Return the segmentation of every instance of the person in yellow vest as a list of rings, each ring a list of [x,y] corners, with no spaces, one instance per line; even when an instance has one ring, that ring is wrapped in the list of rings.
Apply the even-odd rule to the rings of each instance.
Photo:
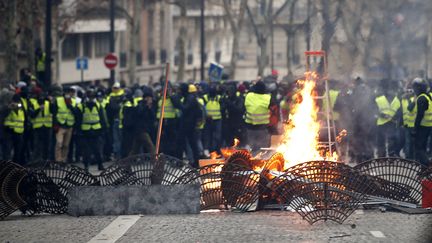
[[[206,131],[208,142],[208,148],[210,152],[216,151],[216,152],[220,153],[220,149],[222,140],[222,110],[221,97],[217,93],[217,88],[213,86],[209,88],[209,93],[203,97],[208,118],[206,124]]]
[[[190,165],[196,168],[198,167],[198,161],[200,156],[198,148],[197,139],[197,127],[199,122],[202,118],[202,111],[199,103],[197,97],[197,90],[195,86],[191,84],[189,85],[186,83],[182,83],[180,86],[180,90],[179,94],[172,96],[172,101],[174,106],[181,111],[181,116],[179,120],[179,126],[177,138],[177,150],[176,157],[183,160],[183,152],[187,152],[188,143],[191,148],[192,152],[189,157],[189,161]]]
[[[41,48],[37,48],[35,52],[35,56],[36,72],[37,78],[39,81],[40,82],[44,82],[45,78],[45,62],[46,56],[45,52],[43,52]]]
[[[394,89],[395,85],[390,82],[393,82],[387,79],[380,80],[381,95],[375,98],[375,101],[377,109],[377,117],[376,121],[377,129],[377,148],[379,157],[394,156],[399,156],[397,149],[398,145],[397,132],[398,123],[401,113],[400,106],[401,108],[401,103]],[[386,143],[388,150],[386,154]]]
[[[5,130],[7,149],[3,151],[5,159],[10,159],[10,151],[13,151],[12,161],[25,166],[25,159],[23,150],[24,142],[25,118],[26,120],[24,108],[20,100],[20,96],[15,94],[12,99],[8,106],[5,119],[3,123]]]
[[[34,111],[30,114],[32,122],[33,141],[34,149],[33,147],[32,161],[46,161],[49,157],[51,145],[52,130],[53,124],[52,110],[50,102],[45,95],[41,94],[41,91],[37,90],[33,91],[35,97],[30,99]]]
[[[427,82],[421,78],[415,78],[413,81],[413,89],[416,95],[416,117],[414,123],[414,128],[412,131],[414,141],[415,153],[415,159],[426,167],[431,165],[427,155],[427,146],[428,138],[431,132],[432,128],[432,98],[428,92],[429,86]]]
[[[54,128],[56,135],[55,160],[61,162],[66,162],[67,157],[68,155],[70,142],[72,137],[73,131],[75,124],[75,118],[77,113],[76,106],[76,101],[73,97],[75,90],[71,88],[66,88],[64,91],[64,95],[62,96],[55,97],[53,108],[54,124]]]
[[[163,127],[161,135],[160,148],[161,153],[169,155],[174,156],[176,155],[177,147],[176,139],[177,139],[178,120],[179,116],[179,111],[174,107],[171,96],[175,95],[170,85],[168,85],[167,90],[167,94],[164,109],[163,123]],[[159,121],[162,107],[163,90],[162,88],[161,94],[157,103],[156,117]]]
[[[155,154],[155,146],[152,140],[151,135],[155,130],[155,116],[153,108],[153,94],[149,92],[143,92],[139,89],[136,90],[140,90],[142,95],[139,100],[134,106],[134,134],[132,142],[132,147],[129,156],[138,154],[143,153]]]
[[[244,105],[244,97],[237,93],[235,84],[227,86],[227,94],[223,101],[224,106],[223,106],[225,117],[223,128],[226,132],[226,142],[227,146],[231,146],[235,138],[239,139],[241,143],[246,143],[245,133],[245,127],[244,123],[243,116],[245,110]]]
[[[269,147],[270,143],[270,138],[269,133],[267,127],[270,121],[270,113],[271,95],[266,92],[266,87],[264,81],[258,81],[252,88],[251,92],[248,93],[245,98],[245,121],[247,129],[248,142],[253,151],[256,151],[264,147]]]
[[[104,116],[105,126],[102,137],[103,143],[103,150],[102,148],[103,154],[102,152],[103,157],[103,161],[110,161],[111,159],[112,147],[112,141],[110,133],[110,125],[108,121],[108,115],[107,117],[106,107],[108,103],[108,99],[105,97],[103,88],[99,88],[96,92],[96,98],[100,106]]]
[[[119,118],[120,120],[119,127],[121,130],[121,158],[128,157],[131,152],[134,138],[136,134],[134,133],[135,115],[135,109],[133,95],[131,90],[125,88],[125,94],[124,99],[121,105],[120,110]]]
[[[102,158],[102,152],[101,141],[104,129],[106,124],[104,118],[103,110],[101,106],[97,101],[95,91],[92,89],[87,90],[85,99],[82,103],[78,105],[78,114],[77,119],[79,126],[83,156],[84,167],[87,171],[90,163],[93,162],[97,163],[99,170],[104,170]]]
[[[125,94],[125,90],[121,88],[120,82],[115,82],[111,89],[111,92],[108,97],[108,102],[106,106],[106,110],[108,119],[108,123],[110,124],[110,143],[112,143],[112,151],[115,158],[120,158],[121,150],[121,143],[122,139],[121,137],[120,122],[120,118],[119,118],[121,106],[124,99]]]
[[[410,159],[414,159],[414,145],[412,137],[412,132],[413,132],[416,115],[416,100],[415,95],[413,90],[408,89],[402,96],[401,104],[402,114],[403,135],[404,141],[404,145],[403,149],[405,156],[405,158]]]

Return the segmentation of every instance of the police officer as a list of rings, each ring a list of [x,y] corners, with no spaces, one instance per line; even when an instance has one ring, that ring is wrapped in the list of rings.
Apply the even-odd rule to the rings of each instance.
[[[245,100],[245,107],[246,111],[245,116],[245,121],[247,129],[248,139],[249,144],[253,150],[257,150],[263,147],[269,147],[270,143],[270,139],[269,134],[267,127],[270,121],[270,113],[271,95],[266,93],[266,87],[264,81],[258,81],[253,87],[251,92],[246,95]]]
[[[78,105],[79,112],[78,118],[80,126],[81,137],[81,141],[83,154],[83,160],[86,171],[87,170],[91,161],[98,163],[98,170],[104,170],[101,152],[101,138],[103,134],[103,131],[105,124],[103,111],[101,105],[97,101],[95,92],[92,88],[86,91],[86,96],[85,101]]]
[[[425,166],[429,166],[429,161],[427,155],[427,143],[432,127],[432,99],[428,92],[428,85],[426,81],[420,78],[415,78],[413,81],[413,89],[416,95],[416,116],[414,125],[413,134],[415,146],[415,159]]]
[[[375,100],[376,105],[378,109],[378,113],[376,122],[377,128],[377,141],[378,157],[386,157],[386,143],[388,147],[388,156],[398,156],[397,151],[397,125],[400,115],[400,108],[401,104],[399,98],[398,98],[394,89],[394,85],[392,85],[388,79],[384,79],[380,81],[381,94]]]
[[[11,148],[13,151],[13,161],[22,165],[26,164],[25,163],[25,157],[23,151],[24,142],[23,138],[24,134],[25,118],[26,120],[24,108],[20,100],[20,95],[14,95],[11,102],[8,106],[8,110],[4,122],[6,142],[7,142],[7,149],[4,151],[6,159],[10,159],[10,154]]]

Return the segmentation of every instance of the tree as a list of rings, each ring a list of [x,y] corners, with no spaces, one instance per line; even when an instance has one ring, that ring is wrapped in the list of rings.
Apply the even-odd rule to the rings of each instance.
[[[135,73],[136,68],[137,46],[139,42],[140,27],[141,17],[142,1],[140,0],[133,0],[133,13],[132,17],[129,21],[130,27],[130,32],[129,55],[129,81],[130,83],[134,83],[136,78],[136,71]]]
[[[327,58],[329,53],[331,44],[331,40],[335,32],[337,23],[342,15],[342,8],[343,0],[321,0],[321,14],[323,22],[322,31],[323,34],[321,44],[321,49],[325,51]],[[321,60],[320,66],[320,70],[323,71],[323,67],[324,63]]]
[[[256,37],[257,43],[259,48],[258,69],[258,75],[263,76],[264,70],[268,64],[268,46],[267,48],[268,38],[272,35],[271,31],[275,20],[289,4],[291,0],[286,0],[275,12],[273,8],[274,4],[274,0],[257,0],[253,2],[256,3],[257,8],[256,15],[253,14],[250,4],[250,0],[246,5],[246,10]]]
[[[7,83],[3,84],[5,86],[9,84],[13,84],[17,79],[18,64],[17,53],[17,45],[16,41],[17,33],[17,0],[3,0],[1,3],[1,7],[2,13],[0,13],[3,17],[4,22],[5,40],[6,45],[5,46],[5,53],[6,67],[5,71]]]
[[[232,51],[231,55],[230,66],[231,73],[230,74],[233,79],[235,78],[237,64],[238,54],[237,50],[239,49],[239,44],[240,34],[243,24],[244,20],[244,16],[247,2],[246,0],[241,0],[239,6],[239,13],[235,14],[233,11],[233,7],[231,1],[227,0],[223,0],[223,6],[226,14],[226,18],[227,18],[230,25],[231,31],[233,35]]]

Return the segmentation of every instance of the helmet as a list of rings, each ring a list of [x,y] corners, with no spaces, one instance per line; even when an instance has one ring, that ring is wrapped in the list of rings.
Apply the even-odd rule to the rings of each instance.
[[[197,92],[197,89],[195,85],[191,84],[188,86],[188,91],[189,93],[193,93]]]
[[[413,85],[427,85],[426,81],[423,79],[418,77],[413,80]]]

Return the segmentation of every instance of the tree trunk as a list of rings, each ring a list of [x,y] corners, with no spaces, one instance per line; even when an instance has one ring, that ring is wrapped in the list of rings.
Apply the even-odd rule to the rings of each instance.
[[[240,33],[238,30],[237,32],[233,33],[233,39],[231,57],[230,63],[231,73],[231,78],[234,79],[235,79],[237,64],[238,56]]]
[[[260,50],[260,54],[258,62],[258,74],[259,76],[263,76],[264,72],[264,70],[266,67],[268,62],[267,61],[267,37],[261,37],[260,45],[259,46]]]
[[[185,70],[186,62],[186,45],[187,31],[185,26],[187,22],[186,15],[186,6],[182,5],[180,6],[181,26],[179,36],[178,44],[179,50],[179,60],[177,76],[177,80],[179,81],[183,81],[184,79]]]
[[[17,55],[17,48],[16,39],[17,25],[16,21],[17,9],[17,0],[10,0],[5,2],[5,14],[3,17],[6,28],[5,29],[5,38],[6,44],[5,49],[6,49],[5,53],[6,67],[6,76],[7,84],[12,84],[16,81],[17,77],[18,64]]]
[[[133,16],[131,21],[132,21],[130,28],[130,38],[129,59],[129,80],[130,84],[134,84],[136,81],[136,67],[137,49],[138,39],[140,31],[141,11],[141,1],[139,0],[134,0],[133,3]]]
[[[23,19],[23,33],[22,38],[24,45],[24,49],[26,53],[26,57],[27,67],[30,71],[30,72],[34,73],[35,69],[35,45],[33,31],[33,25],[34,21],[33,16],[33,1],[23,1],[23,10],[21,18]]]

